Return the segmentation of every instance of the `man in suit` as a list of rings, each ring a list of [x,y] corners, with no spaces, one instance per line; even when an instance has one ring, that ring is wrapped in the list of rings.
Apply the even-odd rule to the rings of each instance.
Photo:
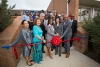
[[[77,20],[74,19],[74,15],[72,15],[70,20],[72,23],[72,35],[71,40],[74,36],[75,34],[76,36],[77,30]],[[74,41],[70,41],[70,48],[72,46],[72,42]]]
[[[43,32],[43,35],[45,39],[46,29],[45,31],[44,20],[45,14],[44,13],[40,13],[40,17],[41,21],[42,22],[40,26]],[[44,45],[43,43],[42,49],[42,53],[45,53],[44,49]]]
[[[72,23],[68,20],[68,16],[66,15],[64,15],[64,21],[62,22],[63,24],[63,35],[62,34],[61,39],[63,37],[65,41],[66,40],[70,40],[72,35],[72,27],[71,29]],[[65,52],[62,53],[65,54],[66,54],[66,58],[68,58],[70,55],[70,42],[64,42]]]

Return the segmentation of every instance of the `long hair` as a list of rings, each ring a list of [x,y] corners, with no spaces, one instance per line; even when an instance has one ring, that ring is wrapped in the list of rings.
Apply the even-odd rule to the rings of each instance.
[[[50,16],[48,19],[48,26],[50,24],[50,20],[52,20],[52,18]]]
[[[24,20],[20,23],[23,25],[26,20]]]
[[[55,21],[57,25],[56,19],[59,19],[59,24],[61,22],[60,17],[56,17],[55,20]]]

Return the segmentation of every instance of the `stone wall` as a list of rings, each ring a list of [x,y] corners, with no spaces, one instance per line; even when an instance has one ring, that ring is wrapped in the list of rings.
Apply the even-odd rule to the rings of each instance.
[[[16,41],[19,34],[21,30],[21,23],[22,19],[21,18],[23,17],[19,16],[15,18],[12,24],[5,29],[1,34],[0,32],[0,67],[16,67],[20,59],[20,58],[17,60],[16,60],[13,50],[13,48],[12,48],[8,50],[1,48],[2,45],[5,45],[10,44]],[[17,48],[17,50],[20,57],[21,51],[21,48]],[[21,42],[20,40],[19,45]]]
[[[88,48],[88,38],[84,39],[81,39],[80,42],[76,41],[73,42],[73,46],[74,46],[76,50],[82,53],[84,53]],[[81,27],[78,27],[77,30],[77,34],[80,36],[88,36],[88,35],[85,30]]]

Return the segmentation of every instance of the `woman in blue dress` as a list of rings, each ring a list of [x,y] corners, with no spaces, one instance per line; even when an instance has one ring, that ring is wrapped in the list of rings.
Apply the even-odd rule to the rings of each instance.
[[[33,53],[32,51],[33,55],[32,58],[33,56],[33,61],[36,63],[40,64],[41,63],[39,62],[43,60],[42,49],[42,44],[35,44],[43,41],[45,43],[46,42],[43,37],[42,34],[43,36],[43,32],[40,26],[41,25],[41,21],[40,18],[36,18],[34,24],[32,32],[33,32],[33,37],[34,35],[33,39],[33,43],[34,45],[32,49],[33,49]]]

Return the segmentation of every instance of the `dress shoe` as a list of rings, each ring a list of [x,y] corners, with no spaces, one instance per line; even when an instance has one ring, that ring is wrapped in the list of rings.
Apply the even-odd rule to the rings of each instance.
[[[61,55],[58,56],[61,57]]]
[[[61,53],[64,54],[68,54],[65,52]]]
[[[70,54],[68,54],[67,53],[66,58],[69,58]]]

